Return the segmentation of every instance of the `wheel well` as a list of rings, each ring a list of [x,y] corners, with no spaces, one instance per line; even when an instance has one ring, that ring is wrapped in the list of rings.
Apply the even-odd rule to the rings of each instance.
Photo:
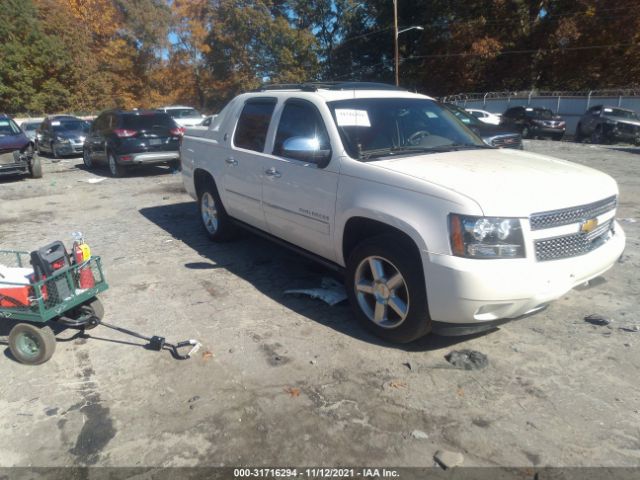
[[[210,173],[202,169],[196,169],[193,176],[194,178],[194,185],[196,192],[196,194],[199,198],[203,188],[211,183],[215,186],[215,181]]]
[[[415,249],[415,253],[419,255],[419,251],[418,247],[410,236],[401,230],[397,228],[382,222],[368,218],[362,217],[353,217],[347,221],[344,230],[342,250],[343,248],[343,257],[346,262],[354,248],[365,239],[380,235],[387,234],[397,235],[407,241]]]

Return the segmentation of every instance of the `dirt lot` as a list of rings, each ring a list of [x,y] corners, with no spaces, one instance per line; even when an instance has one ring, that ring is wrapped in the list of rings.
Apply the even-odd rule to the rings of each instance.
[[[525,142],[527,150],[551,154],[600,169],[616,177],[621,191],[618,215],[629,239],[620,263],[587,290],[569,292],[545,311],[474,338],[429,337],[405,348],[384,344],[360,330],[345,303],[331,308],[318,300],[284,295],[286,289],[318,286],[326,272],[290,252],[248,233],[232,244],[210,244],[201,232],[195,205],[183,191],[180,176],[158,167],[90,185],[87,180],[107,173],[84,171],[80,157],[53,164],[47,158],[43,180],[0,180],[0,247],[30,250],[60,238],[69,244],[71,231],[82,230],[95,253],[101,255],[111,289],[102,295],[107,321],[144,332],[166,336],[169,341],[198,338],[205,346],[191,361],[175,361],[168,353],[143,350],[140,342],[101,327],[90,332],[91,338],[71,338],[72,330],[61,334],[53,360],[36,368],[15,363],[7,349],[0,361],[0,466],[108,465],[119,466],[268,465],[351,465],[432,466],[436,449],[463,452],[466,466],[640,466],[640,334],[619,329],[640,324],[640,172],[640,150],[540,141]],[[454,370],[443,358],[450,350],[472,348],[489,355],[489,366],[481,371]],[[597,312],[615,320],[607,327],[585,324],[584,315]],[[0,335],[8,334],[11,322],[1,321]]]

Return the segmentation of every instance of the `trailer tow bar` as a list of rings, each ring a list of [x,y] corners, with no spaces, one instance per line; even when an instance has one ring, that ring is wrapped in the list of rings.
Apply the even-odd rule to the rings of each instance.
[[[198,351],[201,345],[197,340],[191,339],[174,344],[168,343],[164,337],[156,336],[149,337],[136,332],[101,321],[98,323],[110,329],[150,342],[146,346],[149,350],[160,351],[166,348],[170,351],[173,357],[178,360],[184,360],[189,359],[192,355]],[[185,354],[181,354],[180,350],[187,347],[193,347]]]

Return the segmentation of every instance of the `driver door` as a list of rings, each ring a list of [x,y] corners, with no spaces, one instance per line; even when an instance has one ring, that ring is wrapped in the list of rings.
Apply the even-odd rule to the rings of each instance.
[[[325,258],[335,261],[335,253],[332,242],[338,179],[338,167],[336,159],[332,159],[326,166],[313,160],[292,158],[283,148],[286,141],[293,138],[316,139],[322,149],[330,149],[330,143],[324,121],[318,109],[310,102],[298,99],[290,99],[283,105],[271,155],[265,155],[263,178],[263,206],[269,232],[275,236]]]

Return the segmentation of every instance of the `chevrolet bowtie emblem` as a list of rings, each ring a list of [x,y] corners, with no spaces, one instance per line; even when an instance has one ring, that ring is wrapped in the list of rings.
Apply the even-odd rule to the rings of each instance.
[[[591,219],[582,221],[580,227],[580,232],[586,234],[587,234],[591,232],[598,226],[598,222],[597,218],[593,218]]]

